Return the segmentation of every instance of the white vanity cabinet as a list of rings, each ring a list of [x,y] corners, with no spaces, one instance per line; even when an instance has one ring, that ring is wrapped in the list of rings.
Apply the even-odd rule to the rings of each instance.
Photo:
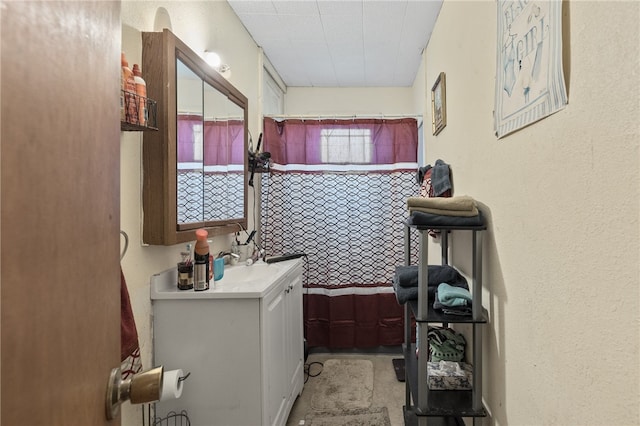
[[[263,403],[266,408],[268,416],[262,424],[275,425],[284,425],[295,399],[302,390],[302,377],[304,357],[302,319],[302,278],[300,273],[277,286],[263,298],[261,311],[262,315],[261,322],[265,326],[262,335],[264,340],[262,360],[266,383]]]
[[[153,345],[154,365],[163,365],[166,370],[181,369],[190,375],[185,381],[181,398],[157,402],[155,415],[162,418],[172,411],[187,411],[192,426],[218,426],[285,425],[295,399],[302,392],[304,355],[302,305],[302,259],[297,259],[268,265],[260,263],[250,266],[235,266],[210,290],[202,292],[176,290],[176,271],[168,270],[151,278],[151,293],[153,316]]]

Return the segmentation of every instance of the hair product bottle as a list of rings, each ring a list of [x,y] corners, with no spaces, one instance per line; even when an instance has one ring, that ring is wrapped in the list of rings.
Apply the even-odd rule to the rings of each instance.
[[[142,77],[140,68],[138,64],[134,64],[132,70],[134,77],[136,91],[137,97],[136,96],[137,112],[138,120],[140,125],[145,126],[147,125],[148,116],[146,102],[146,83]]]
[[[123,121],[134,124],[138,124],[137,107],[135,100],[136,86],[132,70],[130,69],[124,53],[123,51],[121,54],[122,76],[122,82],[121,86],[124,86],[124,110],[125,116]]]
[[[210,274],[209,245],[207,240],[208,232],[204,229],[198,229],[196,232],[196,241],[194,251],[194,291],[203,291],[209,289]]]
[[[191,257],[191,244],[186,244],[186,251],[181,252],[181,261],[177,264],[178,272],[178,281],[177,285],[179,290],[192,290],[194,286],[194,266]]]

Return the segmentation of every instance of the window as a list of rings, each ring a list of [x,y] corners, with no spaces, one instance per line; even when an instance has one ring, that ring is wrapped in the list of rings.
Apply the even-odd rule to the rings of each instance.
[[[203,126],[201,123],[193,124],[193,157],[194,161],[199,162],[203,162],[203,140],[204,142],[203,133]]]
[[[323,163],[344,164],[368,164],[371,162],[373,149],[370,129],[333,128],[321,129],[321,158]]]

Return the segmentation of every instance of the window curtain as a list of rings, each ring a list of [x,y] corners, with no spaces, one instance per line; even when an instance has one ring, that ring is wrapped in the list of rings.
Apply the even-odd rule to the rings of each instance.
[[[404,263],[403,222],[407,217],[406,198],[416,194],[418,128],[416,119],[290,120],[279,121],[264,117],[264,150],[271,153],[271,173],[262,175],[262,232],[261,243],[269,255],[303,251],[307,256],[304,294],[304,329],[309,347],[348,348],[368,348],[380,346],[399,345],[403,342],[403,310],[396,300],[391,283],[396,266]]]
[[[239,120],[206,120],[204,123],[204,162],[205,166],[227,166],[231,164],[238,165],[244,165],[244,128],[243,121]]]
[[[200,141],[195,140],[195,126],[203,125],[203,142],[204,166],[211,166],[244,165],[244,122],[240,120],[204,120],[199,115],[178,115],[177,126],[177,153],[178,161],[183,163],[200,161],[195,155],[198,151],[194,145]]]

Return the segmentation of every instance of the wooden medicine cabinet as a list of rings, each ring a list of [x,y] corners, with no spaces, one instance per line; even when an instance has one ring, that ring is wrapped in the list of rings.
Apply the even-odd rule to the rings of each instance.
[[[158,132],[146,132],[143,137],[143,243],[155,245],[170,245],[195,240],[195,231],[200,228],[206,228],[211,236],[231,233],[247,227],[247,196],[248,102],[246,97],[170,31],[166,29],[162,32],[142,32],[142,63],[145,70],[148,96],[157,101],[157,120]]]

